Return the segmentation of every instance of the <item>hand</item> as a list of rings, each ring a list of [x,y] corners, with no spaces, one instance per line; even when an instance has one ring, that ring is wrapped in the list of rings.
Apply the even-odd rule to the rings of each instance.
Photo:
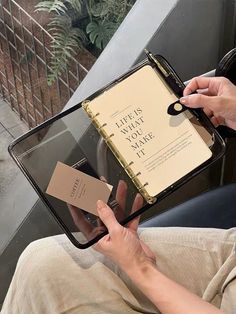
[[[192,79],[184,91],[184,97],[180,99],[180,102],[188,107],[192,108],[196,108],[201,107],[206,114],[210,119],[214,126],[225,125],[235,130],[236,130],[236,86],[231,83],[228,79],[221,77],[217,77],[213,78],[209,77],[197,77]],[[198,94],[188,95],[196,91],[198,91]]]
[[[97,206],[97,210],[100,218],[108,230],[109,234],[100,239],[94,248],[106,256],[114,262],[129,275],[133,272],[134,273],[139,268],[148,264],[152,263],[156,263],[155,255],[147,245],[139,239],[137,232],[140,217],[138,217],[133,220],[125,227],[121,226],[116,219],[114,214],[107,204],[101,201],[98,201]],[[134,201],[132,208],[132,212],[137,211],[143,205],[143,200],[140,194],[137,194]]]
[[[96,221],[95,220],[96,226],[89,221],[84,211],[83,211],[79,208],[70,204],[67,204],[70,213],[72,218],[75,225],[78,229],[85,237],[88,241],[93,239],[94,238],[98,235],[106,230],[105,226],[102,224],[100,219],[98,217]]]
[[[98,216],[97,219],[93,219],[93,224],[92,222],[88,220],[87,213],[83,211],[79,208],[70,204],[67,204],[70,213],[74,223],[78,230],[83,233],[87,240],[91,240],[92,239],[106,230],[106,228]],[[120,180],[117,187],[115,199],[117,204],[113,210],[114,210],[115,217],[116,217],[118,221],[120,221],[124,219],[125,213],[124,215],[127,193],[127,186],[125,182],[126,181]],[[106,181],[102,176],[101,180],[106,182]]]

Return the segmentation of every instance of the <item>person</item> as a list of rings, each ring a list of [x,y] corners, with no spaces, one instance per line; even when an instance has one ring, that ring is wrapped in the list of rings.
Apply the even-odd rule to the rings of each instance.
[[[85,250],[78,250],[62,235],[36,241],[29,245],[20,257],[8,292],[2,308],[2,313],[84,313],[161,313],[187,314],[200,313],[236,313],[236,254],[235,250],[236,236],[236,228],[226,230],[172,227],[173,228],[146,228],[138,230],[138,217],[124,227],[118,223],[112,210],[101,201],[97,202],[97,210],[100,218],[107,228],[109,233],[105,236],[92,248]],[[215,126],[222,124],[236,130],[236,87],[225,78],[213,78],[199,77],[193,79],[186,88],[181,103],[191,108],[202,107]],[[121,181],[117,190],[120,206],[124,206],[127,189],[126,184]],[[136,210],[142,206],[142,198],[138,193],[134,201],[132,211]],[[198,94],[188,95],[198,90]]]

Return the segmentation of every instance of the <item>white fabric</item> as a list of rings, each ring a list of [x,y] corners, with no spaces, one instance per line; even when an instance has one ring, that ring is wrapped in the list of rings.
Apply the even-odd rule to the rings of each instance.
[[[91,248],[86,250],[80,250],[74,247],[64,235],[35,241],[24,251],[20,258],[10,287],[2,309],[2,313],[45,313],[80,313],[87,314],[94,313],[98,314],[103,313],[159,313],[155,307],[132,283],[116,266]],[[236,228],[228,230],[211,229],[169,228],[148,228],[140,230],[140,236],[152,249],[157,257],[157,267],[165,274],[209,302],[222,309],[227,313],[236,313],[236,256],[235,252],[236,234]]]

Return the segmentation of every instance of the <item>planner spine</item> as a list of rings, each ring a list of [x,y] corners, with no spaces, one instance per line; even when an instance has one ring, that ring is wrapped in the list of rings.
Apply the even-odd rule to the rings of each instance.
[[[152,196],[149,195],[145,187],[149,184],[147,182],[143,184],[141,183],[138,177],[141,173],[139,171],[136,175],[131,167],[133,163],[133,161],[129,162],[127,162],[123,156],[122,156],[112,140],[113,135],[115,134],[108,134],[105,129],[105,128],[107,124],[105,123],[101,124],[97,117],[101,114],[97,111],[94,115],[89,106],[90,101],[89,100],[85,100],[82,104],[83,109],[86,111],[89,117],[101,136],[102,136],[108,146],[130,178],[140,193],[149,204],[153,204],[156,200],[156,197]]]

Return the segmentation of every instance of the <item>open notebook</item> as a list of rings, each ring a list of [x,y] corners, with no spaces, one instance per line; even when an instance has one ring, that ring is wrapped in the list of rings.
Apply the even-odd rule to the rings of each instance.
[[[128,77],[112,86],[101,94],[90,101],[84,101],[82,105],[98,130],[105,140],[112,151],[147,202],[152,203],[156,201],[156,196],[177,181],[206,161],[212,156],[212,152],[189,120],[187,111],[176,116],[171,116],[167,114],[167,109],[169,105],[179,99],[168,86],[164,80],[151,65],[145,65]]]

